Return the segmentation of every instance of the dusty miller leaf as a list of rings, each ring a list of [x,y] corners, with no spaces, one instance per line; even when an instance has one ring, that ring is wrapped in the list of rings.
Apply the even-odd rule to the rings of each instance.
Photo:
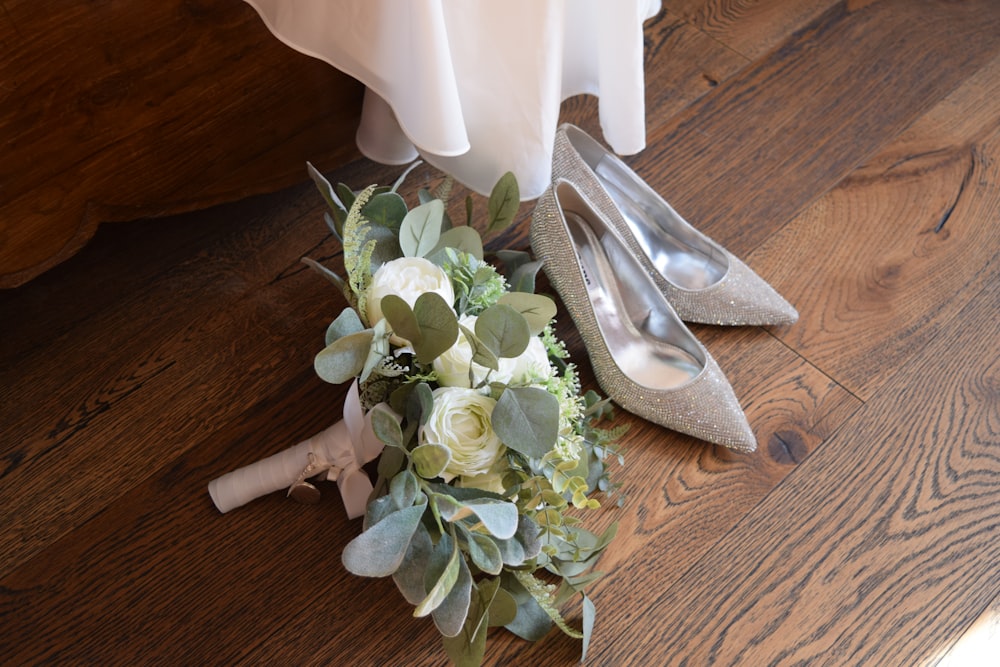
[[[392,513],[360,534],[347,544],[342,555],[343,564],[351,572],[359,576],[380,577],[389,576],[398,569],[408,549],[411,538],[417,527],[425,508],[425,505],[415,505]]]

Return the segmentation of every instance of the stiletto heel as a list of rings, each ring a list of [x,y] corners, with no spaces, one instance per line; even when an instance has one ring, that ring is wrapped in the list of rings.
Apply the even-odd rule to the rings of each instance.
[[[607,219],[587,199],[574,184],[560,178],[539,199],[532,219],[531,246],[583,337],[597,380],[604,392],[625,410],[671,429],[746,453],[756,448],[756,441],[732,388],[710,354],[690,332]]]
[[[764,280],[726,249],[694,228],[642,179],[616,156],[578,127],[565,123],[557,130],[553,155],[553,179],[564,178],[578,185],[592,200],[596,209],[611,221],[631,252],[636,255],[684,321],[726,325],[761,325],[790,324],[798,319],[798,312]]]

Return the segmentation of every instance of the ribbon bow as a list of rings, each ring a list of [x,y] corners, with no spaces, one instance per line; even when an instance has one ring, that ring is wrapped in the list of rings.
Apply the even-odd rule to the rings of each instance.
[[[288,495],[301,502],[316,503],[320,495],[317,488],[305,480],[325,474],[325,479],[337,482],[348,517],[352,519],[363,515],[373,486],[368,476],[360,467],[380,456],[384,445],[373,432],[370,416],[365,414],[360,402],[358,384],[356,380],[349,389],[344,406],[344,418],[326,429],[303,442],[298,446],[308,446],[308,463],[289,488]]]

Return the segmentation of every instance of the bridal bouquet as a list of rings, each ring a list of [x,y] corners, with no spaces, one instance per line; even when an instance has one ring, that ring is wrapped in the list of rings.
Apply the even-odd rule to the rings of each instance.
[[[350,383],[342,421],[296,447],[213,481],[209,491],[222,512],[282,487],[302,500],[315,500],[318,492],[308,479],[337,480],[349,516],[364,516],[361,532],[345,548],[341,559],[350,573],[371,577],[391,577],[418,617],[430,616],[442,635],[446,651],[456,665],[480,665],[489,627],[502,626],[525,639],[538,640],[554,626],[581,641],[585,657],[596,608],[584,591],[599,575],[591,567],[615,535],[615,524],[598,535],[583,527],[580,515],[599,506],[592,492],[615,492],[607,471],[610,460],[622,460],[616,444],[622,429],[603,430],[596,424],[611,413],[608,402],[582,389],[562,343],[553,333],[554,301],[533,291],[539,264],[524,252],[499,251],[505,274],[484,260],[482,236],[473,226],[473,200],[466,199],[465,224],[454,224],[447,212],[450,178],[433,193],[421,190],[419,204],[410,210],[396,191],[406,174],[391,187],[371,186],[356,193],[342,183],[335,188],[309,164],[310,173],[330,207],[327,223],[344,247],[345,279],[310,259],[303,260],[338,286],[349,304],[327,328],[325,348],[314,358],[318,376],[331,383]],[[486,233],[497,233],[513,221],[520,201],[515,178],[508,173],[496,185],[488,201]],[[574,597],[581,602],[582,629],[573,628],[559,610]],[[373,484],[362,466],[377,459],[377,479]]]

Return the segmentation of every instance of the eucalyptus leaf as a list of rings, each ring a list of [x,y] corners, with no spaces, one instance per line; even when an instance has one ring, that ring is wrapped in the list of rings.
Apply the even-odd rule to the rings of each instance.
[[[488,629],[487,612],[481,599],[481,595],[473,589],[473,593],[470,597],[470,605],[461,631],[454,637],[442,637],[442,643],[454,667],[481,667],[485,652]]]
[[[504,265],[508,276],[512,275],[520,266],[532,260],[532,255],[526,251],[507,249],[501,249],[496,251],[496,255]]]
[[[499,361],[496,355],[480,341],[473,331],[460,324],[460,330],[469,344],[472,353],[471,360],[472,362],[495,371],[499,369]]]
[[[427,256],[432,256],[437,252],[446,248],[452,248],[469,254],[480,260],[484,258],[482,238],[472,226],[457,226],[442,233],[435,247]]]
[[[458,338],[459,328],[457,317],[451,305],[436,292],[424,292],[414,302],[413,313],[419,328],[418,341],[410,339],[419,363],[429,364],[440,355],[452,347]]]
[[[411,455],[417,475],[426,479],[432,479],[440,476],[451,461],[451,451],[446,447],[439,444],[430,443],[417,446],[412,450]]]
[[[517,603],[509,592],[503,588],[499,586],[499,580],[495,580],[498,585],[488,608],[489,622],[490,626],[505,626],[513,622],[516,617],[518,609]]]
[[[487,232],[492,233],[501,231],[513,223],[520,205],[520,195],[519,188],[516,178],[512,172],[507,172],[497,181],[492,190],[487,205],[489,222]]]
[[[414,617],[422,617],[431,613],[443,602],[459,579],[461,555],[457,541],[450,540],[452,549],[447,563],[428,591],[427,596],[415,607]],[[446,540],[442,539],[437,546],[441,547]],[[430,569],[428,574],[433,576]]]
[[[345,218],[350,204],[345,205],[336,194],[332,186],[326,178],[310,162],[306,162],[307,170],[310,177],[314,182],[326,202],[332,211],[340,211]]]
[[[425,508],[423,505],[415,505],[390,514],[363,532],[346,545],[342,555],[343,565],[351,572],[359,576],[380,577],[389,576],[398,569],[407,551],[411,538],[419,523]]]
[[[381,298],[380,306],[383,315],[396,335],[412,343],[419,339],[421,334],[420,329],[413,311],[407,302],[396,294],[389,294]]]
[[[475,334],[486,347],[498,357],[515,358],[519,356],[526,350],[531,338],[530,329],[526,320],[520,313],[510,306],[502,304],[496,304],[483,311],[477,318],[475,325]]]
[[[517,580],[513,575],[505,572],[502,579],[502,585],[517,603],[517,612],[513,621],[507,623],[504,627],[519,637],[531,641],[536,641],[548,634],[554,624],[547,613]]]
[[[557,398],[546,390],[535,387],[509,387],[501,394],[492,414],[492,422],[495,432],[507,446],[531,458],[540,458],[550,451],[557,441],[559,423],[559,404]]]
[[[514,271],[509,281],[511,290],[515,292],[526,293],[534,293],[536,282],[536,277],[542,266],[541,261],[533,261],[523,264]]]
[[[421,426],[426,424],[432,412],[433,406],[433,391],[427,383],[422,382],[416,385],[413,394],[418,402],[420,411],[419,423]]]
[[[406,203],[400,195],[395,192],[383,192],[373,196],[362,209],[362,213],[369,221],[378,226],[392,230],[397,234],[408,211]]]
[[[509,306],[521,314],[527,322],[532,335],[539,335],[557,314],[557,307],[554,301],[547,296],[522,292],[509,292],[500,297],[498,304]]]
[[[353,205],[356,198],[354,191],[348,186],[342,183],[338,183],[335,187],[336,196],[338,196],[343,205],[344,209],[349,211]]]
[[[347,335],[358,333],[364,331],[365,327],[357,313],[353,308],[345,308],[331,323],[326,330],[325,339],[326,346],[334,342],[334,341]]]
[[[341,384],[358,376],[363,370],[371,345],[374,333],[371,329],[341,337],[332,343],[317,354],[314,360],[314,366],[317,374],[321,379],[334,384]]]
[[[410,210],[403,219],[400,226],[399,237],[400,247],[405,257],[423,257],[430,253],[436,246],[441,234],[441,227],[444,214],[444,203],[437,199],[433,199]]]

